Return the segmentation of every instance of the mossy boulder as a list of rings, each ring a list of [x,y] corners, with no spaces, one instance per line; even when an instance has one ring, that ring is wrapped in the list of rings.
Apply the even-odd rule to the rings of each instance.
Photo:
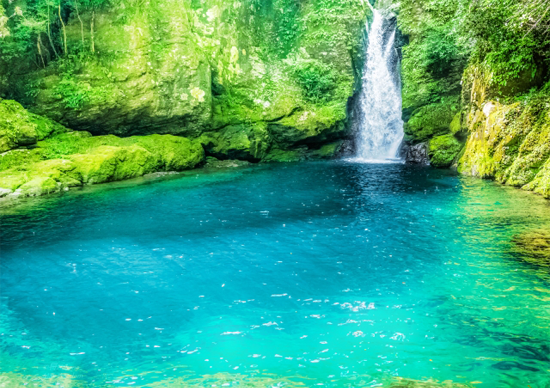
[[[74,163],[81,178],[81,182],[85,184],[100,183],[127,179],[137,177],[154,171],[154,159],[153,155],[142,147],[135,145],[127,147],[101,146],[94,149],[88,154],[78,154],[67,157]]]
[[[308,146],[304,145],[289,149],[288,148],[280,149],[282,148],[273,147],[265,157],[263,161],[270,162],[293,162],[307,160],[330,159],[335,157],[342,147],[343,141],[337,141],[332,143],[326,144],[318,148],[309,148]]]
[[[0,188],[8,189],[24,196],[34,196],[46,194],[60,190],[66,187],[78,186],[82,184],[80,176],[75,164],[68,160],[57,159],[31,163],[0,172]]]
[[[67,131],[67,129],[55,122],[46,118],[31,113],[24,109],[17,101],[0,99],[0,153],[22,146],[30,146],[50,135],[54,133],[59,133]]]
[[[216,131],[206,133],[201,136],[200,140],[207,154],[215,157],[219,159],[238,159],[252,161],[259,161],[263,159],[270,148],[271,140],[267,131],[267,126],[261,122],[254,125],[239,124],[237,125],[230,125]]]
[[[37,196],[65,190],[71,187],[128,179],[159,171],[180,171],[196,167],[204,161],[204,150],[199,142],[170,135],[153,135],[142,137],[119,138],[113,135],[93,137],[88,133],[73,132],[55,136],[37,143],[37,149],[23,153],[23,157],[28,154],[35,155],[35,158],[29,158],[19,164],[0,171],[0,188],[4,196]],[[51,159],[38,161],[37,157]]]
[[[428,144],[428,153],[431,165],[438,168],[445,168],[450,167],[455,159],[462,149],[463,145],[453,134],[449,134],[447,135],[437,136],[431,139]]]
[[[306,160],[307,158],[308,149],[307,146],[300,146],[300,147],[289,149],[288,148],[282,149],[274,147],[269,152],[264,159],[264,161],[269,162],[296,162]]]
[[[420,142],[428,140],[433,137],[451,132],[451,124],[457,113],[459,108],[458,100],[452,98],[443,102],[426,105],[414,111],[404,128],[406,139],[413,142]]]
[[[14,149],[0,154],[0,172],[11,168],[20,166],[25,164],[37,162],[45,159],[42,153],[42,149],[38,148],[31,149]]]

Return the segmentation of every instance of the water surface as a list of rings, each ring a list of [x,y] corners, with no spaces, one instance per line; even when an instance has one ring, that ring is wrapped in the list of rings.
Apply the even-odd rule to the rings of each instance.
[[[0,325],[0,382],[9,387],[19,384],[98,387],[109,386],[250,386],[359,387],[382,386],[395,376],[413,379],[449,380],[479,387],[550,387],[550,277],[548,269],[530,264],[509,253],[511,236],[524,230],[546,228],[550,226],[550,203],[532,194],[480,180],[457,177],[452,172],[394,164],[375,165],[344,162],[315,162],[256,166],[219,172],[201,171],[159,181],[103,186],[32,201],[5,212],[2,218]]]

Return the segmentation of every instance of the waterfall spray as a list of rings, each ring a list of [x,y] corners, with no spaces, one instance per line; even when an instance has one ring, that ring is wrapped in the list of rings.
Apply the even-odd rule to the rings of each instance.
[[[373,162],[384,162],[398,159],[399,150],[404,134],[403,129],[402,112],[401,89],[399,74],[399,58],[394,46],[396,30],[392,23],[388,22],[379,11],[373,10],[373,20],[368,33],[368,46],[362,81],[362,87],[358,101],[358,131],[356,141],[357,147],[357,158],[362,161]]]

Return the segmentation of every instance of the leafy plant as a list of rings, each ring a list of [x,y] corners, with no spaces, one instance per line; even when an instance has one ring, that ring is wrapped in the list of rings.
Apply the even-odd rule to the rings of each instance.
[[[336,80],[337,78],[334,69],[329,65],[317,60],[309,59],[311,60],[306,60],[300,61],[294,70],[295,77],[304,91],[304,95],[306,99],[312,102],[317,103],[324,101],[330,98],[332,92],[336,86]]]

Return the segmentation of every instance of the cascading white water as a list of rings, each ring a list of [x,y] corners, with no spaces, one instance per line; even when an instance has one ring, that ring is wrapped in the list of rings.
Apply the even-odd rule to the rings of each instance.
[[[403,128],[401,90],[399,74],[399,58],[394,46],[396,29],[379,11],[373,9],[374,15],[370,30],[367,24],[368,40],[368,46],[362,81],[362,89],[358,98],[357,121],[356,157],[360,160],[370,162],[386,162],[398,159],[398,153],[404,135]]]

